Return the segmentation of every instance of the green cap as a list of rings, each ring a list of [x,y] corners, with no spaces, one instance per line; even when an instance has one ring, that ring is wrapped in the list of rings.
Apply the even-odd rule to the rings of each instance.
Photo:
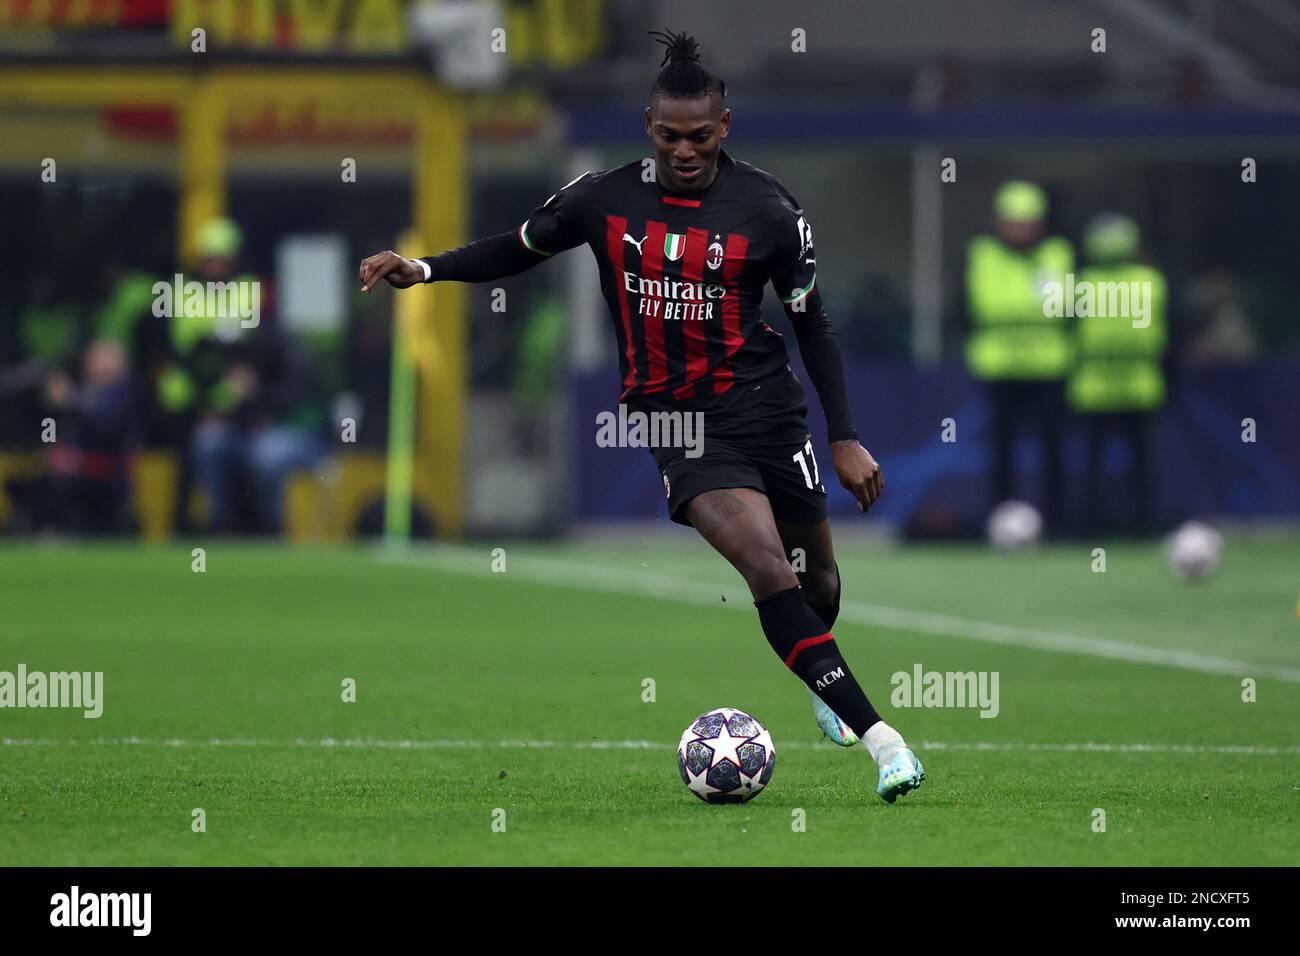
[[[1026,181],[1010,181],[1001,186],[996,195],[994,205],[996,214],[1003,219],[1020,222],[1034,222],[1043,219],[1046,215],[1048,203],[1045,191],[1039,185]]]
[[[198,255],[203,258],[212,257],[230,258],[238,253],[242,243],[242,232],[237,224],[229,218],[219,217],[208,221],[198,230],[195,247]]]
[[[1087,225],[1084,232],[1084,248],[1089,259],[1095,261],[1112,261],[1132,259],[1136,256],[1140,241],[1140,233],[1137,225],[1131,218],[1111,212],[1097,214]]]

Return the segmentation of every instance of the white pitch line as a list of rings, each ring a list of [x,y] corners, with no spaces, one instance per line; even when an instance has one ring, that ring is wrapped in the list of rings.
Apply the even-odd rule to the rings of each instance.
[[[919,633],[1021,647],[1236,677],[1264,677],[1300,684],[1300,668],[1265,664],[1183,650],[1153,647],[1114,640],[1017,626],[845,600],[841,603],[840,619],[867,626],[883,627]],[[627,569],[522,554],[510,558],[506,575],[491,572],[491,552],[457,545],[440,544],[409,553],[380,551],[380,561],[431,568],[476,577],[506,577],[535,583],[640,596],[705,606],[752,610],[749,595],[742,590],[743,600],[721,604],[719,586],[644,570],[629,574]]]
[[[600,750],[647,750],[670,751],[676,748],[670,743],[647,740],[604,740],[570,741],[509,739],[496,741],[470,740],[379,740],[371,739],[297,738],[279,740],[254,738],[216,738],[193,740],[174,738],[132,738],[0,738],[2,745],[43,747],[58,746],[128,746],[184,748],[311,748],[371,750],[547,749]],[[951,742],[922,741],[915,746],[922,752],[933,750],[971,751],[1017,751],[1182,754],[1300,755],[1300,745],[1288,747],[1245,745],[1183,745],[1177,744],[1074,742],[1059,743]],[[796,740],[777,744],[777,750],[842,750],[826,741],[814,742]]]

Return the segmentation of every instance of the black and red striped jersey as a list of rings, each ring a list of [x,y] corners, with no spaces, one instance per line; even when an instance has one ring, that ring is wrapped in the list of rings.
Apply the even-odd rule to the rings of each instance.
[[[517,229],[518,240],[530,251],[550,256],[586,243],[599,263],[601,285],[617,336],[622,387],[620,401],[641,397],[696,407],[709,407],[711,400],[787,367],[788,356],[782,335],[763,321],[761,307],[765,286],[771,281],[792,320],[820,315],[811,227],[795,199],[773,176],[720,150],[717,176],[707,188],[694,194],[673,193],[659,186],[650,161],[638,161],[606,171],[584,173],[556,192]]]

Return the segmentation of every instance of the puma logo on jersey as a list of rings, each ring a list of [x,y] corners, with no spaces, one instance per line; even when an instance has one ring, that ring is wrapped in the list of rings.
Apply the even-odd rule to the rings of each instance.
[[[631,243],[638,249],[638,253],[642,253],[642,245],[647,237],[643,236],[639,242],[633,238],[627,233],[625,233],[622,238],[626,241]]]
[[[817,679],[815,682],[816,689],[821,690],[829,686],[830,684],[844,676],[843,665]]]

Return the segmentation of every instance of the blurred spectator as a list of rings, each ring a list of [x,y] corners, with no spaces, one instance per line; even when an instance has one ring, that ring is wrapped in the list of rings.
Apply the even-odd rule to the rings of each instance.
[[[132,403],[129,356],[119,341],[102,338],[91,343],[83,355],[80,384],[60,369],[48,372],[43,390],[46,413],[54,421],[55,441],[48,445],[48,472],[29,482],[11,482],[8,489],[15,502],[18,527],[34,531],[65,531],[77,534],[103,534],[127,531],[125,508],[128,495],[128,457],[132,442]]]
[[[38,270],[33,272],[26,304],[13,323],[6,322],[0,332],[0,398],[5,413],[0,419],[0,446],[32,447],[39,443],[43,382],[52,370],[73,371],[82,339],[82,327],[79,308],[68,298],[66,289],[50,274]]]
[[[996,236],[977,235],[968,246],[966,289],[971,330],[966,343],[966,362],[972,374],[985,383],[992,416],[993,473],[990,506],[1016,497],[1012,455],[1017,436],[1029,426],[1037,431],[1045,459],[1043,486],[1046,499],[1045,524],[1048,531],[1060,530],[1063,516],[1062,445],[1065,420],[1063,383],[1070,359],[1068,334],[1064,317],[1049,317],[1044,310],[1044,286],[1050,282],[1063,282],[1074,267],[1074,251],[1067,239],[1046,235],[1047,196],[1043,189],[1032,182],[1014,181],[1003,184],[994,198]]]
[[[1139,534],[1149,533],[1154,523],[1155,464],[1150,447],[1154,414],[1165,403],[1166,385],[1162,362],[1168,343],[1166,314],[1167,284],[1160,270],[1137,261],[1141,237],[1135,221],[1114,213],[1102,213],[1089,222],[1084,233],[1084,248],[1090,265],[1079,273],[1079,285],[1087,281],[1095,291],[1095,307],[1078,318],[1074,363],[1067,387],[1068,402],[1083,424],[1087,447],[1084,509],[1078,529],[1085,534],[1111,533],[1124,526],[1117,519],[1120,508],[1129,511],[1127,528]],[[1126,470],[1120,482],[1110,482],[1106,475],[1107,442],[1118,438],[1126,454]],[[1101,307],[1103,283],[1127,291],[1129,308],[1118,316]]]

